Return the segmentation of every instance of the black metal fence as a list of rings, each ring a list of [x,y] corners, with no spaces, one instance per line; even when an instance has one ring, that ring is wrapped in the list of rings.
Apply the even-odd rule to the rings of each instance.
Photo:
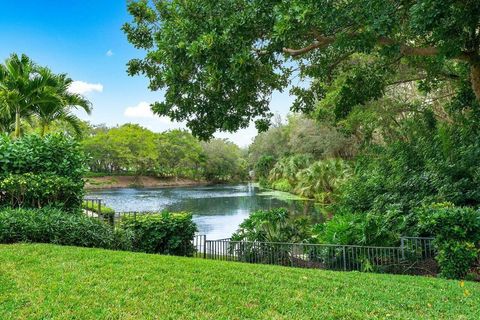
[[[194,256],[207,259],[277,265],[306,268],[313,268],[333,270],[373,272],[398,273],[411,273],[434,274],[436,270],[436,264],[434,260],[436,253],[433,243],[433,238],[423,237],[401,237],[399,247],[364,246],[350,245],[290,243],[235,241],[230,239],[208,240],[205,235],[197,234],[192,240],[192,244],[195,249]],[[113,215],[106,216],[101,213],[102,200],[95,198],[85,198],[96,210],[86,210],[86,214],[92,217],[104,220],[114,226],[118,220],[125,216],[135,217],[151,213],[149,212],[117,212]]]
[[[233,241],[229,239],[209,240],[202,238],[205,242],[197,246],[197,255],[208,259],[243,262],[278,265],[295,267],[350,271],[397,273],[418,273],[418,267],[425,271],[425,261],[432,261],[435,255],[431,238],[422,238],[406,237],[401,240],[402,245],[398,247],[388,247],[366,246],[323,244],[291,243]]]
[[[101,215],[102,209],[102,199],[98,198],[85,198],[84,197],[83,202],[86,207],[84,210],[87,215],[93,217],[98,217]]]

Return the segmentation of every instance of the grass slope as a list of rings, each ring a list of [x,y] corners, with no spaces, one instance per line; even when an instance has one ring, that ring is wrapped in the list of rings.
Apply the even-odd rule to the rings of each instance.
[[[476,283],[465,283],[463,288],[461,282],[419,277],[321,271],[215,261],[93,249],[34,244],[18,244],[14,245],[0,245],[0,319],[276,319],[480,319],[480,285]]]

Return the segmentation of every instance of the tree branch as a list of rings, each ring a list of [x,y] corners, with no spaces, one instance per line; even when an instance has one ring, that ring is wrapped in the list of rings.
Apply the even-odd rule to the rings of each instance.
[[[439,49],[435,47],[414,47],[400,44],[392,39],[385,37],[379,37],[376,43],[381,46],[398,45],[400,49],[400,53],[405,56],[434,56],[439,54]],[[335,42],[336,38],[334,37],[328,37],[322,36],[315,32],[313,32],[316,39],[313,43],[305,47],[297,49],[287,48],[283,48],[283,52],[293,57],[296,57],[304,54],[316,49],[324,48]],[[462,52],[461,54],[455,57],[455,59],[462,60],[470,62],[473,58],[471,53],[467,52]],[[353,37],[358,36],[358,34],[353,34],[349,35],[353,38]]]

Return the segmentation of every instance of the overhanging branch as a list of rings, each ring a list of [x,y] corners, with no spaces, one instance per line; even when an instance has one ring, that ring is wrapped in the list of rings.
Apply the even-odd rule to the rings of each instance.
[[[435,47],[414,47],[406,45],[400,44],[394,40],[386,37],[379,37],[376,43],[381,46],[389,46],[398,45],[400,50],[401,55],[406,56],[434,56],[440,53],[439,49]],[[335,42],[336,38],[334,37],[327,37],[321,36],[314,32],[316,40],[311,44],[305,47],[297,49],[289,48],[283,48],[283,52],[293,57],[296,57],[307,53],[313,50],[324,48],[330,45]],[[466,52],[462,52],[462,53],[454,58],[459,60],[470,61],[472,58],[470,53]],[[359,36],[356,34],[352,34],[351,37]]]

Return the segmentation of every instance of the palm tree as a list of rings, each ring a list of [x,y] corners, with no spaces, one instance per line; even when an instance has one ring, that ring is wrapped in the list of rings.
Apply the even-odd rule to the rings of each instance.
[[[91,113],[91,103],[85,98],[82,95],[70,92],[69,88],[73,80],[65,74],[58,75],[52,75],[55,80],[55,86],[51,90],[56,99],[42,101],[34,106],[34,113],[37,117],[40,125],[40,131],[42,136],[47,133],[52,122],[59,120],[63,121],[71,126],[77,134],[80,134],[82,129],[81,125],[81,121],[77,116],[72,113],[72,109],[82,109],[89,114]]]
[[[81,108],[89,114],[91,110],[90,102],[81,95],[69,92],[69,87],[73,81],[64,74],[56,75],[47,68],[38,66],[25,55],[19,56],[13,53],[0,68],[0,130],[10,133],[13,126],[14,136],[19,137],[22,131],[22,120],[32,123],[35,118],[40,124],[42,135],[46,133],[50,124],[56,120],[61,120],[71,125],[76,132],[80,132],[80,120],[71,111],[75,108]]]
[[[339,186],[351,173],[351,168],[346,161],[339,159],[328,159],[322,160],[316,162],[309,167],[299,172],[297,176],[298,182],[296,190],[300,195],[311,198],[315,198],[322,203],[331,203],[333,200],[333,195]]]
[[[20,56],[13,54],[6,60],[4,65],[0,65],[0,113],[3,115],[2,119],[15,118],[14,125],[15,131],[14,136],[19,137],[21,133],[21,122],[22,118],[27,118],[32,115],[33,107],[37,104],[55,100],[55,96],[45,88],[54,84],[54,79],[45,73],[45,69],[40,69],[25,55]]]

